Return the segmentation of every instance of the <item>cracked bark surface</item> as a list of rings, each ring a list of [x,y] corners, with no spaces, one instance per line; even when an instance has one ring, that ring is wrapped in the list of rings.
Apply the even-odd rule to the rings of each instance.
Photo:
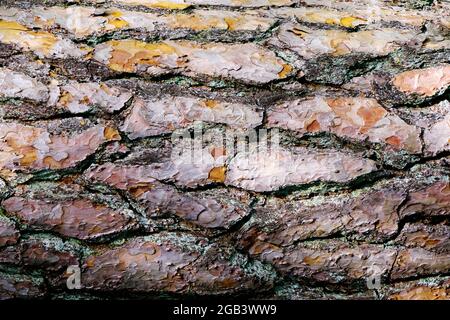
[[[0,299],[76,299],[198,297],[211,296],[278,299],[450,299],[450,2],[443,0],[386,1],[318,0],[113,0],[0,0]],[[81,267],[81,289],[71,290],[66,286],[69,265]],[[252,141],[252,129],[271,139],[268,145]],[[380,284],[374,288],[367,283],[375,278]]]

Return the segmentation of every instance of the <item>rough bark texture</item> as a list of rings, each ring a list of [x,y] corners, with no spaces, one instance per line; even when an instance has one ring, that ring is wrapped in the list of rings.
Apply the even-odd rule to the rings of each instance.
[[[443,0],[302,0],[0,0],[0,299],[21,298],[93,299],[122,297],[147,298],[217,296],[282,299],[450,299],[450,2]],[[278,141],[267,146],[247,140],[245,134],[256,128]],[[81,289],[70,290],[66,284],[70,266],[81,267]],[[224,138],[239,145],[241,135],[248,144],[244,150],[224,145]],[[197,144],[195,162],[184,151]],[[189,133],[181,141],[172,139],[179,132]]]

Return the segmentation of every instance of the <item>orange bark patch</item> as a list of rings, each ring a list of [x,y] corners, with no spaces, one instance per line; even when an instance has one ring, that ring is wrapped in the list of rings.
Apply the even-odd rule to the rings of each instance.
[[[242,18],[237,18],[225,17],[224,20],[228,27],[227,30],[231,31],[236,30],[238,24],[241,22]]]
[[[365,21],[367,21],[358,17],[357,17],[347,16],[349,17],[344,17],[340,19],[340,25],[341,25],[347,28],[352,28],[355,26],[355,22],[356,23]]]
[[[173,28],[188,28],[197,31],[206,30],[212,28],[220,28],[222,24],[222,28],[224,30],[223,23],[220,19],[213,17],[202,17],[197,15],[189,14],[178,14],[174,16],[167,16],[170,22],[170,26]]]
[[[123,28],[128,26],[129,25],[128,22],[127,22],[120,18],[122,15],[122,13],[118,11],[113,11],[115,12],[111,12],[108,16],[108,23],[112,25],[116,28]]]
[[[399,148],[401,144],[401,139],[396,136],[391,136],[387,138],[385,139],[387,140],[385,140],[387,144],[394,146],[397,148]]]
[[[73,97],[71,93],[66,91],[63,91],[59,100],[59,104],[63,105],[61,106],[66,106],[73,101]]]
[[[365,133],[387,114],[387,111],[374,100],[346,97],[341,98],[327,99],[326,101],[330,108],[341,118],[350,121],[354,125],[360,127],[360,132]],[[363,125],[360,124],[362,120]]]
[[[208,179],[213,181],[222,183],[225,181],[226,175],[226,167],[224,166],[219,166],[221,167],[216,167],[212,169],[211,170],[209,173]]]
[[[363,128],[362,126],[360,130],[362,133],[365,133],[371,128],[380,120],[384,117],[387,113],[385,109],[379,106],[369,106],[367,107],[360,107],[357,113],[363,120],[364,122]]]
[[[390,296],[389,299],[394,300],[446,300],[450,299],[450,297],[447,292],[446,288],[433,288],[422,286],[420,287],[416,287]]]
[[[319,122],[317,120],[313,120],[306,128],[307,131],[310,132],[316,132],[320,131],[321,128]]]
[[[147,185],[142,185],[134,186],[129,189],[129,191],[135,198],[139,197],[146,192],[152,189],[153,187],[153,185],[149,184],[145,184]]]
[[[62,167],[62,165],[63,161],[56,161],[53,157],[49,156],[45,156],[47,157],[44,157],[43,162],[49,169],[58,169]]]
[[[129,52],[121,50],[114,50],[112,53],[110,61],[110,65],[112,69],[119,71],[132,72],[135,70],[135,66],[132,62],[132,56]]]
[[[29,144],[26,142],[22,142],[22,143],[11,137],[10,137],[6,139],[6,141],[7,145],[11,147],[17,154],[22,155],[22,158],[20,160],[20,165],[25,166],[29,166],[37,160],[37,149],[30,145],[32,140],[31,140]],[[30,137],[31,139],[35,138],[35,136],[34,134]]]
[[[106,127],[104,130],[104,135],[105,139],[109,141],[114,140],[120,140],[120,138],[121,138],[119,133],[117,130],[117,129],[110,127]]]
[[[20,160],[20,165],[24,166],[28,166],[30,165],[37,160],[37,150],[33,147],[28,147],[24,148],[20,151],[22,152],[23,156]]]
[[[220,287],[223,288],[231,288],[238,287],[236,286],[240,283],[235,279],[230,278],[226,278],[218,282],[215,283]]]
[[[86,261],[86,267],[91,268],[95,265],[95,258],[93,257],[89,257]]]
[[[209,100],[205,100],[204,103],[206,107],[211,108],[215,108],[218,104],[218,102],[214,100],[208,99]]]
[[[132,40],[116,41],[114,40],[109,42],[112,49],[111,57],[109,61],[109,65],[113,70],[127,72],[136,72],[136,65],[152,65],[156,66],[160,65],[161,58],[172,54],[176,55],[177,54],[174,48],[164,43],[148,43]]]
[[[432,239],[430,235],[425,232],[420,231],[413,233],[409,234],[406,236],[408,244],[409,243],[414,243],[427,248],[432,248],[437,245],[442,241],[438,239]]]
[[[149,242],[145,243],[139,250],[129,250],[125,248],[120,249],[118,254],[119,262],[119,270],[125,270],[131,265],[145,265],[149,262],[152,262],[158,259],[162,254],[161,249],[157,244]]]
[[[219,147],[215,148],[214,147],[211,151],[211,155],[215,158],[214,159],[220,158],[218,157],[225,156],[226,154],[226,152],[225,148]]]
[[[338,116],[343,119],[349,120],[353,123],[356,122],[351,119],[351,112],[355,105],[355,101],[354,98],[335,98],[333,99],[329,98],[331,99],[326,99],[326,101],[328,105],[333,111]]]
[[[273,251],[277,252],[280,251],[280,248],[272,244],[266,242],[258,241],[249,249],[249,253],[253,255],[258,255],[265,252],[270,251],[268,252]]]
[[[78,175],[73,175],[71,176],[67,176],[61,179],[60,181],[60,185],[63,186],[67,184],[73,184],[75,180],[80,176]]]
[[[5,30],[23,31],[27,31],[30,30],[26,27],[18,23],[13,21],[9,21],[0,19],[0,30],[4,31]]]
[[[283,68],[278,74],[279,77],[281,78],[285,78],[292,72],[293,68],[288,64],[283,64]]]
[[[146,5],[146,6],[151,7],[165,9],[178,10],[182,10],[187,8],[191,6],[190,4],[180,3],[173,2],[169,1],[161,1],[153,4]]]
[[[32,50],[48,55],[50,51],[54,48],[55,44],[59,41],[57,37],[50,33],[46,32],[33,31],[22,25],[16,22],[3,20],[0,19],[0,31],[1,41],[5,43],[11,43],[20,45],[23,49]]]
[[[446,184],[448,185],[445,185],[441,191],[443,194],[450,194],[450,184]]]
[[[320,256],[316,257],[305,256],[303,260],[304,263],[310,266],[313,265],[317,265],[321,264],[322,260],[323,260]]]
[[[401,73],[394,77],[393,81],[393,85],[399,90],[406,93],[414,93],[425,96],[431,96],[435,94],[440,90],[450,85],[450,65],[445,65],[443,66],[408,71]]]

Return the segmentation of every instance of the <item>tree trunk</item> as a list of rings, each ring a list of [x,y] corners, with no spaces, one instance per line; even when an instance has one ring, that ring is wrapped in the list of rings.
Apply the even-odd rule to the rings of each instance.
[[[0,298],[151,298],[208,296],[283,299],[449,299],[450,295],[450,152],[450,6],[447,1],[255,0],[238,1],[224,0],[71,0],[0,0]]]

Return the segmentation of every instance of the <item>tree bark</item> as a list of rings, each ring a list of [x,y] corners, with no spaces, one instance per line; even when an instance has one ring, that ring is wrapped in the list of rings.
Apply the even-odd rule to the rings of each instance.
[[[450,100],[450,6],[447,1],[255,0],[238,1],[224,0],[71,0],[0,0],[0,299],[23,298],[53,298],[72,299],[197,297],[212,296],[276,299],[450,299]]]

